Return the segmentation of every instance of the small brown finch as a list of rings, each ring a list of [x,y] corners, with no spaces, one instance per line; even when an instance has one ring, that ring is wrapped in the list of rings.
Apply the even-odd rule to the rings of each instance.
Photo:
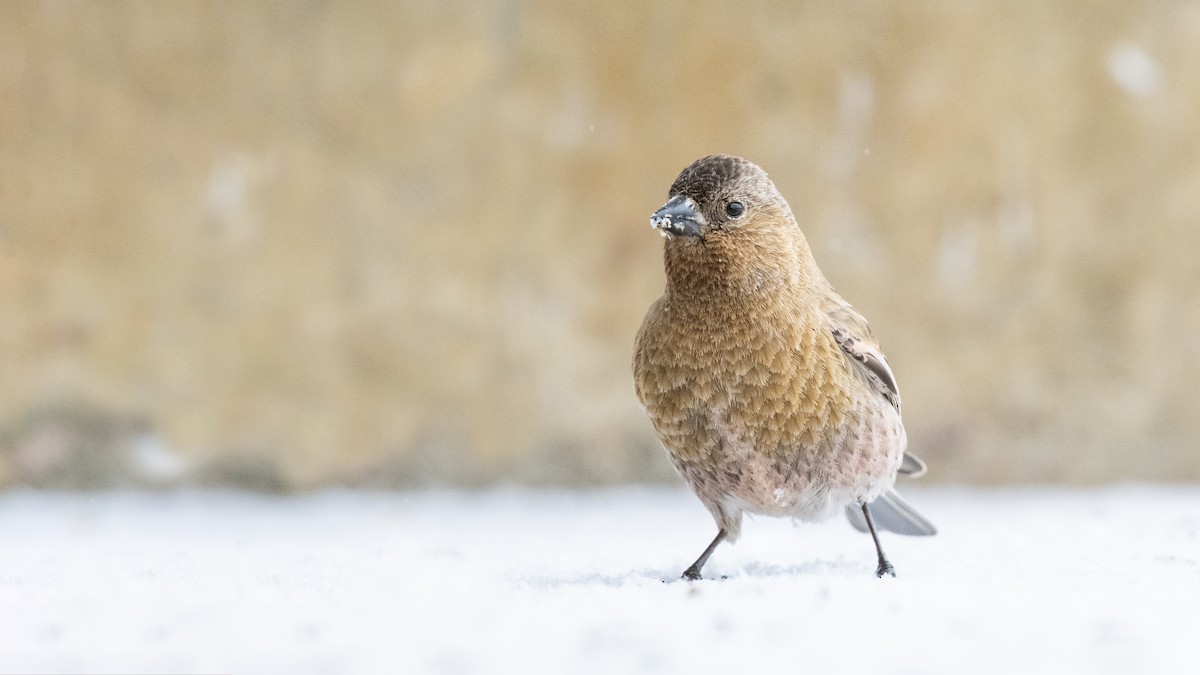
[[[877,528],[907,535],[933,535],[936,528],[899,497],[893,488],[897,473],[923,474],[924,464],[908,452],[896,380],[865,319],[835,292],[818,267],[789,206],[762,168],[740,157],[717,155],[703,157],[684,169],[670,188],[668,201],[650,220],[665,238],[666,289],[662,297],[651,306],[637,335],[634,368],[636,391],[677,470],[713,516],[720,531],[683,577],[699,580],[702,568],[720,542],[738,540],[744,512],[817,522],[844,508],[855,526],[872,534],[878,557],[877,575],[896,574],[878,542]]]

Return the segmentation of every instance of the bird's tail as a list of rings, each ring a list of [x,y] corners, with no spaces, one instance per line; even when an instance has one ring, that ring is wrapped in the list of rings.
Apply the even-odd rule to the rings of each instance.
[[[891,489],[869,504],[873,523],[877,530],[886,530],[900,535],[917,536],[930,536],[936,534],[936,527],[904,500],[900,496],[895,490]],[[860,505],[855,504],[846,507],[846,514],[852,525],[861,532],[868,532],[868,526]]]

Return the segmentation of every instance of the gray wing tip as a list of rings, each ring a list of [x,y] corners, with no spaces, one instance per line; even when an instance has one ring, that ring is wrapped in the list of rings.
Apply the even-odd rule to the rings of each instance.
[[[927,470],[925,462],[918,457],[906,451],[903,455],[902,463],[898,471],[900,474],[915,478],[919,477],[925,474]]]
[[[868,505],[877,530],[887,531],[906,536],[932,536],[937,534],[937,528],[926,518],[899,496],[895,490],[890,490]],[[869,531],[860,506],[852,505],[846,507],[846,514],[852,526],[863,533]]]

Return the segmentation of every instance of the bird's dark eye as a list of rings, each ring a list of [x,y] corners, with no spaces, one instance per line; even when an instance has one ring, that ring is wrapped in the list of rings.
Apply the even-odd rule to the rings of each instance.
[[[735,218],[740,217],[745,212],[745,208],[741,202],[735,201],[730,201],[725,208],[726,214]]]

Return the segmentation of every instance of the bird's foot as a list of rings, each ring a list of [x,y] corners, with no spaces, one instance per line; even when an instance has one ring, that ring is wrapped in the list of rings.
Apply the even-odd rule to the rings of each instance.
[[[880,559],[876,572],[877,577],[882,578],[885,574],[895,578],[896,574],[895,570],[891,563],[885,559]]]
[[[695,567],[690,567],[682,574],[682,579],[692,581],[700,580],[702,577],[701,573],[699,569]]]

